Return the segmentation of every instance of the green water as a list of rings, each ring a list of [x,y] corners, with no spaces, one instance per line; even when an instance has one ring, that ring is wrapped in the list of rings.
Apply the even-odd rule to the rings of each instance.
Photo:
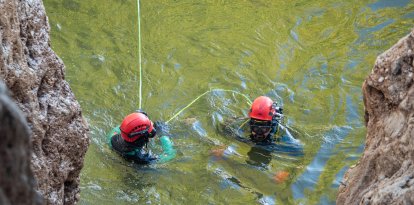
[[[81,204],[311,204],[335,204],[337,189],[345,171],[358,159],[363,150],[365,133],[361,87],[364,78],[370,73],[376,57],[408,33],[413,25],[414,3],[407,0],[355,0],[345,1],[299,0],[293,1],[263,0],[224,1],[220,0],[200,1],[178,0],[141,1],[142,69],[142,106],[154,120],[167,120],[199,95],[212,88],[218,88],[238,91],[253,99],[260,95],[268,95],[284,105],[287,125],[303,133],[297,136],[304,145],[304,157],[293,157],[274,152],[265,166],[255,166],[248,163],[250,146],[224,135],[217,130],[218,124],[231,117],[246,115],[249,107],[242,96],[226,92],[213,92],[203,97],[171,122],[171,134],[179,156],[168,164],[137,166],[125,162],[107,147],[105,134],[125,116],[139,107],[139,96],[137,10],[136,1],[116,0],[44,0],[51,27],[51,46],[66,64],[66,77],[82,107],[83,114],[91,126],[91,142],[81,175]],[[241,155],[218,159],[209,152],[221,145],[231,145]],[[287,181],[276,183],[272,176],[281,169],[290,172]]]

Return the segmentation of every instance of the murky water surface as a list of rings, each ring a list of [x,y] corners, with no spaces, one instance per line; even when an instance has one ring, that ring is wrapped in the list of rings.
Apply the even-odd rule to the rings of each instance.
[[[260,95],[269,95],[285,107],[285,124],[298,132],[292,132],[304,145],[304,155],[294,156],[279,152],[267,152],[236,140],[219,131],[220,124],[233,117],[246,115],[249,107],[243,96],[229,92],[216,91],[206,94],[170,123],[172,137],[178,152],[176,159],[169,163],[146,166],[137,166],[124,161],[107,147],[105,134],[120,122],[124,116],[139,107],[139,96],[137,10],[136,1],[118,0],[44,0],[51,27],[51,45],[65,63],[67,78],[91,127],[91,145],[87,154],[81,177],[81,204],[305,204],[334,204],[338,187],[345,171],[359,158],[363,150],[365,133],[361,87],[364,78],[370,73],[377,55],[386,50],[409,32],[413,24],[414,2],[406,0],[348,0],[344,1],[312,0],[281,1],[277,0],[209,1],[171,0],[141,1],[142,69],[142,105],[153,120],[167,120],[202,93],[214,88],[238,91],[253,99]],[[220,147],[230,146],[230,155],[217,157]]]

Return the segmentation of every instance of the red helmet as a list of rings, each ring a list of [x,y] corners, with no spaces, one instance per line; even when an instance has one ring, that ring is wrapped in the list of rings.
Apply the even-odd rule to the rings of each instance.
[[[135,113],[132,113],[125,117],[120,126],[121,133],[121,137],[126,141],[129,142],[133,142],[135,141],[141,137],[146,135],[148,136],[153,130],[154,129],[152,121],[143,113],[139,112]]]
[[[259,120],[267,121],[271,121],[273,116],[276,112],[274,107],[271,105],[273,105],[273,101],[268,97],[264,96],[259,96],[261,97],[256,98],[253,103],[250,110],[249,115],[250,118],[253,118]]]

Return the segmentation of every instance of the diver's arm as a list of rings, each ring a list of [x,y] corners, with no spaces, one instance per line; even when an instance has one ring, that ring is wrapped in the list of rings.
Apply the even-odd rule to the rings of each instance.
[[[113,128],[107,135],[107,141],[110,147],[113,148],[111,141],[114,136],[118,134],[120,134],[120,130],[119,126],[117,126]]]
[[[161,136],[160,137],[161,146],[163,151],[159,156],[158,160],[156,161],[159,163],[164,163],[169,161],[175,158],[176,154],[176,150],[174,149],[172,139],[166,134],[169,133],[169,128],[167,124],[165,122],[161,121],[156,121],[154,125],[157,131],[157,135]]]
[[[174,149],[173,144],[170,138],[169,137],[164,135],[160,137],[161,144],[163,152],[159,157],[158,160],[159,163],[164,163],[169,161],[175,158],[176,154],[176,150]]]

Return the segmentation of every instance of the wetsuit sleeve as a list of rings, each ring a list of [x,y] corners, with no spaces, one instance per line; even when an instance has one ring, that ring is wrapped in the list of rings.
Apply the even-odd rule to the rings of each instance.
[[[158,162],[160,163],[164,163],[169,161],[175,158],[176,154],[176,150],[174,149],[173,144],[171,140],[168,136],[164,136],[160,137],[161,144],[163,152],[159,157]]]

